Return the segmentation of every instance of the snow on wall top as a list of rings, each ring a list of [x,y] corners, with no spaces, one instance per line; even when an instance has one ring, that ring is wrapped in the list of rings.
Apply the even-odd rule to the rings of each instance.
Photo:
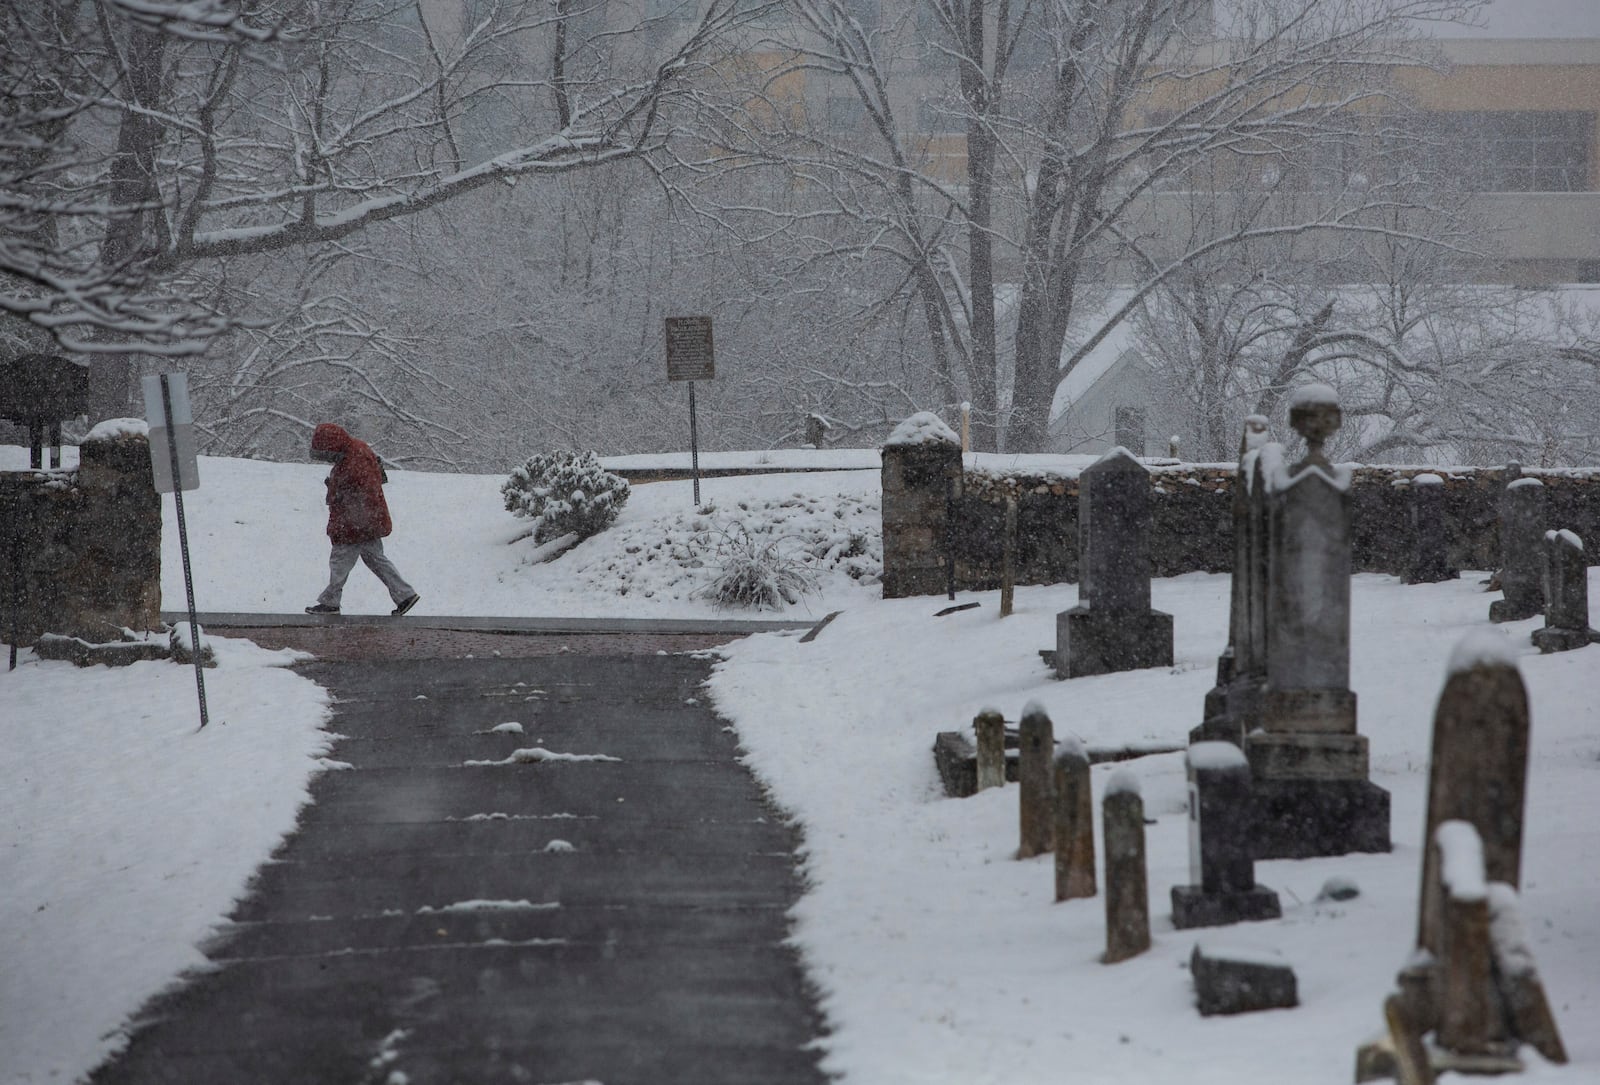
[[[83,439],[85,442],[94,441],[110,440],[129,435],[148,436],[148,423],[143,418],[110,418],[95,425]]]
[[[1543,488],[1544,484],[1540,479],[1527,477],[1522,477],[1508,484],[1507,489],[1525,488],[1535,486]]]
[[[1413,485],[1429,486],[1434,485],[1444,485],[1444,480],[1440,475],[1430,472],[1426,472],[1415,476],[1411,480]]]
[[[1480,666],[1501,666],[1515,668],[1517,664],[1517,648],[1510,638],[1497,629],[1480,627],[1469,632],[1455,646],[1448,661],[1447,670],[1451,676]]]
[[[1329,385],[1322,383],[1312,383],[1297,388],[1290,395],[1288,405],[1291,410],[1302,407],[1316,405],[1339,405],[1338,393]]]
[[[953,430],[932,411],[916,412],[901,422],[884,442],[885,446],[907,446],[945,443],[959,446],[960,440]]]

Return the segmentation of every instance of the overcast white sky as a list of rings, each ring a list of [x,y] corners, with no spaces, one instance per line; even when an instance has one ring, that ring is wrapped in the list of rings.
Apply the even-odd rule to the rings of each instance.
[[[1600,0],[1493,0],[1479,20],[1480,26],[1471,28],[1443,25],[1436,28],[1435,33],[1439,36],[1457,37],[1462,36],[1508,38],[1600,38]]]

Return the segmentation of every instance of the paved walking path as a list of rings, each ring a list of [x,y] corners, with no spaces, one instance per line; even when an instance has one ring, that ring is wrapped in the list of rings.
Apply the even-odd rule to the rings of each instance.
[[[600,1082],[609,1085],[820,1083],[810,1042],[819,1026],[786,937],[786,910],[797,894],[792,840],[737,760],[734,737],[696,698],[710,664],[685,654],[567,652],[556,648],[519,657],[310,664],[304,670],[337,696],[335,758],[354,767],[321,775],[302,821],[207,952],[218,967],[151,1003],[127,1052],[94,1076],[97,1083],[383,1083],[389,1085]],[[465,762],[502,760],[520,748],[608,758],[469,766]],[[490,731],[520,721],[523,735]]]

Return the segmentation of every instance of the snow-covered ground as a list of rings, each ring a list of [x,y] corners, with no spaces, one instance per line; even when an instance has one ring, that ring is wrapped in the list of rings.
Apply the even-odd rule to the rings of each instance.
[[[1063,682],[1049,679],[1036,651],[1053,643],[1054,614],[1076,601],[1073,586],[1019,589],[1016,615],[999,620],[994,593],[964,594],[981,608],[935,619],[943,599],[880,600],[876,470],[704,480],[705,512],[691,508],[689,482],[637,486],[615,527],[548,564],[527,565],[533,544],[500,505],[499,478],[393,473],[388,491],[397,527],[387,549],[424,597],[417,614],[694,616],[719,613],[702,592],[714,573],[717,546],[744,531],[814,566],[821,589],[783,617],[843,612],[809,645],[792,635],[764,634],[727,647],[710,688],[719,709],[736,724],[752,765],[805,830],[808,892],[796,910],[795,938],[829,1015],[825,1065],[850,1083],[1148,1083],[1181,1078],[1202,1085],[1344,1084],[1413,937],[1429,726],[1450,648],[1488,612],[1477,578],[1414,588],[1371,574],[1356,577],[1352,675],[1377,782],[1393,793],[1393,854],[1257,864],[1257,880],[1281,892],[1285,919],[1213,932],[1174,932],[1167,919],[1169,886],[1187,880],[1182,757],[1166,754],[1129,763],[1145,794],[1155,949],[1122,965],[1102,966],[1103,898],[1054,905],[1049,858],[1016,862],[1016,788],[956,801],[941,798],[929,751],[935,731],[963,727],[986,705],[1014,718],[1029,699],[1042,702],[1062,732],[1096,743],[1180,741],[1197,719],[1226,627],[1227,578],[1194,574],[1155,583],[1155,604],[1176,615],[1176,667]],[[0,681],[0,711],[14,737],[0,773],[0,909],[7,966],[0,974],[0,1081],[71,1081],[112,1048],[117,1022],[180,968],[201,960],[194,946],[288,825],[325,751],[321,692],[243,642],[220,642],[222,667],[207,674],[214,726],[196,734],[192,670],[163,663],[88,672],[32,659]],[[1574,1065],[1561,1071],[1535,1064],[1535,1080],[1600,1082],[1600,652],[1535,655],[1525,622],[1510,625],[1534,710],[1523,911]],[[202,459],[202,488],[186,495],[198,604],[202,610],[293,611],[311,601],[325,576],[321,466]],[[1278,948],[1297,969],[1302,1007],[1234,1018],[1199,1018],[1185,970],[1189,949],[1203,938]],[[391,605],[374,578],[358,568],[345,597],[346,613],[386,613]],[[183,592],[169,499],[166,605],[179,606]],[[1333,875],[1355,879],[1362,895],[1339,905],[1315,898]],[[18,449],[0,449],[0,467],[20,467]]]

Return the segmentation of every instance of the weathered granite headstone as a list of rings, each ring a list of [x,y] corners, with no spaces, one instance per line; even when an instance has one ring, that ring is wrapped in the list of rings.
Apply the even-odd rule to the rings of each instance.
[[[978,791],[993,787],[1003,787],[1005,783],[1006,760],[1004,742],[1004,718],[998,710],[990,708],[980,712],[974,719],[974,728],[976,743],[976,787]]]
[[[1245,735],[1244,748],[1254,775],[1256,858],[1291,858],[1389,850],[1389,794],[1368,780],[1368,744],[1356,727],[1356,697],[1349,687],[1351,539],[1349,472],[1332,466],[1323,453],[1324,442],[1337,430],[1342,416],[1333,390],[1321,384],[1300,388],[1290,400],[1290,425],[1307,440],[1307,456],[1292,467],[1283,464],[1281,445],[1267,444],[1257,453],[1256,464],[1268,507],[1265,603],[1260,612],[1260,642],[1264,647],[1265,679],[1256,726]]]
[[[1457,819],[1473,826],[1481,839],[1488,880],[1519,887],[1530,729],[1527,694],[1509,639],[1488,628],[1469,633],[1454,649],[1449,665],[1449,675],[1437,704],[1433,725],[1429,785],[1423,840],[1426,845],[1420,892],[1418,945],[1437,957],[1441,951],[1439,857],[1433,843],[1440,824]]]
[[[1252,499],[1252,476],[1257,470],[1255,453],[1267,440],[1268,420],[1259,414],[1245,418],[1239,449],[1239,462],[1231,492],[1233,548],[1228,644],[1218,659],[1216,684],[1205,696],[1203,722],[1190,732],[1190,742],[1222,740],[1242,745],[1244,732],[1250,728],[1264,678],[1264,656],[1253,640],[1252,613],[1265,590],[1264,531],[1263,503]]]
[[[1292,969],[1276,951],[1247,947],[1198,942],[1191,953],[1190,968],[1197,995],[1197,1007],[1202,1015],[1231,1014],[1276,1008],[1291,1008],[1298,1005],[1296,977]]]
[[[1110,451],[1081,473],[1079,481],[1079,523],[1080,605],[1057,615],[1057,647],[1051,662],[1058,677],[1070,678],[1173,664],[1173,616],[1151,609],[1149,542],[1151,518],[1149,472],[1122,447]]]
[[[1102,817],[1105,859],[1107,948],[1102,958],[1104,963],[1118,963],[1148,950],[1151,944],[1144,825],[1144,809],[1137,779],[1129,770],[1117,770],[1108,782],[1102,804]]]
[[[1600,641],[1600,632],[1589,626],[1588,571],[1583,541],[1570,530],[1550,530],[1544,536],[1543,594],[1545,601],[1545,627],[1532,631],[1531,640],[1545,654],[1576,649]]]
[[[1226,925],[1243,921],[1271,919],[1282,916],[1277,893],[1255,883],[1253,864],[1254,813],[1250,765],[1242,751],[1228,742],[1201,742],[1190,746],[1186,757],[1189,793],[1190,875],[1192,884],[1171,887],[1172,921],[1177,929]]]
[[[1144,408],[1128,406],[1120,406],[1116,408],[1114,419],[1114,438],[1117,446],[1132,450],[1135,455],[1144,455],[1146,441],[1147,413]]]
[[[1052,777],[1052,757],[1054,749],[1053,724],[1038,702],[1029,702],[1019,723],[1019,760],[1018,767],[1020,830],[1019,859],[1026,859],[1052,851],[1054,812]]]
[[[1055,900],[1061,901],[1095,896],[1097,891],[1089,755],[1077,737],[1070,736],[1063,740],[1054,762],[1054,786]]]
[[[1499,506],[1501,550],[1501,566],[1498,575],[1503,598],[1491,603],[1489,617],[1492,622],[1518,621],[1538,615],[1543,607],[1541,546],[1545,529],[1545,487],[1539,479],[1519,478],[1507,485]]]
[[[1448,552],[1448,534],[1444,518],[1444,479],[1435,473],[1423,473],[1412,477],[1410,484],[1410,516],[1413,539],[1412,558],[1404,579],[1408,584],[1433,583],[1458,578],[1459,572],[1450,564]]]

